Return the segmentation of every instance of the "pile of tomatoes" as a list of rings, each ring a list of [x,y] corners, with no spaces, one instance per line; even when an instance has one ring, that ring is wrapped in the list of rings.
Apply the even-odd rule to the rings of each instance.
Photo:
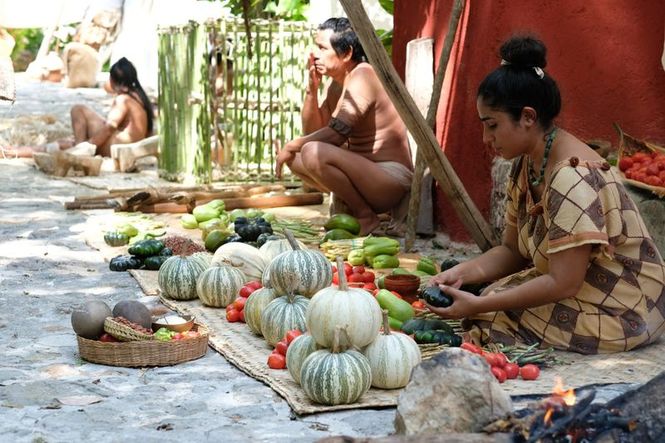
[[[654,152],[650,154],[643,152],[638,152],[630,156],[623,156],[618,163],[619,170],[624,173],[626,178],[644,183],[653,186],[657,186],[661,187],[665,186],[665,154]]]
[[[352,266],[348,263],[344,262],[344,272],[346,276],[348,286],[365,289],[371,292],[377,288],[374,282],[376,277],[374,273],[368,270],[363,266]],[[339,279],[337,267],[333,265],[333,275],[332,284],[337,285],[339,284]]]
[[[303,332],[297,329],[286,331],[284,338],[278,342],[272,352],[269,356],[267,362],[270,369],[286,369],[286,356],[289,345],[294,339],[303,334]]]
[[[517,363],[509,362],[505,354],[501,352],[486,352],[480,347],[471,343],[465,342],[460,347],[465,350],[479,355],[484,358],[490,366],[490,370],[497,380],[502,383],[509,379],[515,379],[519,376],[524,380],[536,380],[540,374],[540,369],[537,365],[529,363],[520,367]]]
[[[229,304],[226,308],[226,318],[228,322],[245,322],[244,313],[244,307],[248,297],[255,291],[263,287],[260,281],[250,281],[243,286],[239,291],[238,296],[233,303]]]

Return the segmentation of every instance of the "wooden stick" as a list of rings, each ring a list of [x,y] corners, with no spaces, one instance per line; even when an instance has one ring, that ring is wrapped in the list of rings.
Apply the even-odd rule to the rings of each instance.
[[[434,81],[433,89],[428,109],[426,121],[428,126],[434,130],[436,120],[436,116],[446,69],[449,61],[450,55],[464,6],[464,0],[456,0],[451,13],[448,30],[441,52],[439,62]],[[420,149],[416,153],[416,159],[408,211],[407,218],[407,227],[405,237],[405,249],[407,252],[411,250],[415,242],[416,230],[420,207],[420,199],[423,176],[427,166]]]
[[[440,146],[433,133],[420,113],[412,98],[406,90],[375,33],[374,27],[368,18],[361,3],[356,0],[339,0],[343,7],[356,32],[368,58],[374,67],[378,76],[396,108],[423,154],[435,179],[439,182],[440,186],[451,202],[457,214],[468,231],[481,250],[486,251],[498,243],[494,233],[469,196],[459,178],[443,153]]]
[[[224,199],[226,211],[238,208],[269,208],[287,206],[296,206],[317,205],[323,203],[323,194],[319,192],[297,194],[272,196],[266,197],[245,197]],[[186,205],[182,205],[175,203],[159,203],[157,204],[139,206],[135,210],[146,213],[165,213],[181,213],[190,212],[190,209]]]

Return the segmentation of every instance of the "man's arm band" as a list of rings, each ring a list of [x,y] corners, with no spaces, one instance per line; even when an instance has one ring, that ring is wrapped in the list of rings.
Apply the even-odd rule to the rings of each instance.
[[[328,126],[337,132],[345,137],[349,137],[351,133],[352,128],[348,125],[342,121],[338,119],[333,117],[330,121]]]

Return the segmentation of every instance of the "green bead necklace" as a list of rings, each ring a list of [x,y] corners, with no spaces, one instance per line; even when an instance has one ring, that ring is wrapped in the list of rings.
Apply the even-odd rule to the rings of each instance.
[[[529,160],[528,164],[529,168],[528,170],[529,180],[532,186],[536,187],[543,181],[545,173],[545,169],[547,164],[550,151],[554,140],[556,136],[557,127],[556,127],[548,134],[544,151],[542,165],[541,165],[539,177],[535,177],[535,172],[533,168],[533,161],[529,156]]]

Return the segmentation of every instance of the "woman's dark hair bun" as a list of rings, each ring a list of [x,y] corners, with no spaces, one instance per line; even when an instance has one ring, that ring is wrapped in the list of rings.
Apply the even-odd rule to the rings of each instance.
[[[531,36],[514,36],[505,42],[500,49],[500,54],[503,60],[514,66],[521,67],[536,67],[545,68],[547,63],[546,59],[547,51],[546,47],[543,42]]]

